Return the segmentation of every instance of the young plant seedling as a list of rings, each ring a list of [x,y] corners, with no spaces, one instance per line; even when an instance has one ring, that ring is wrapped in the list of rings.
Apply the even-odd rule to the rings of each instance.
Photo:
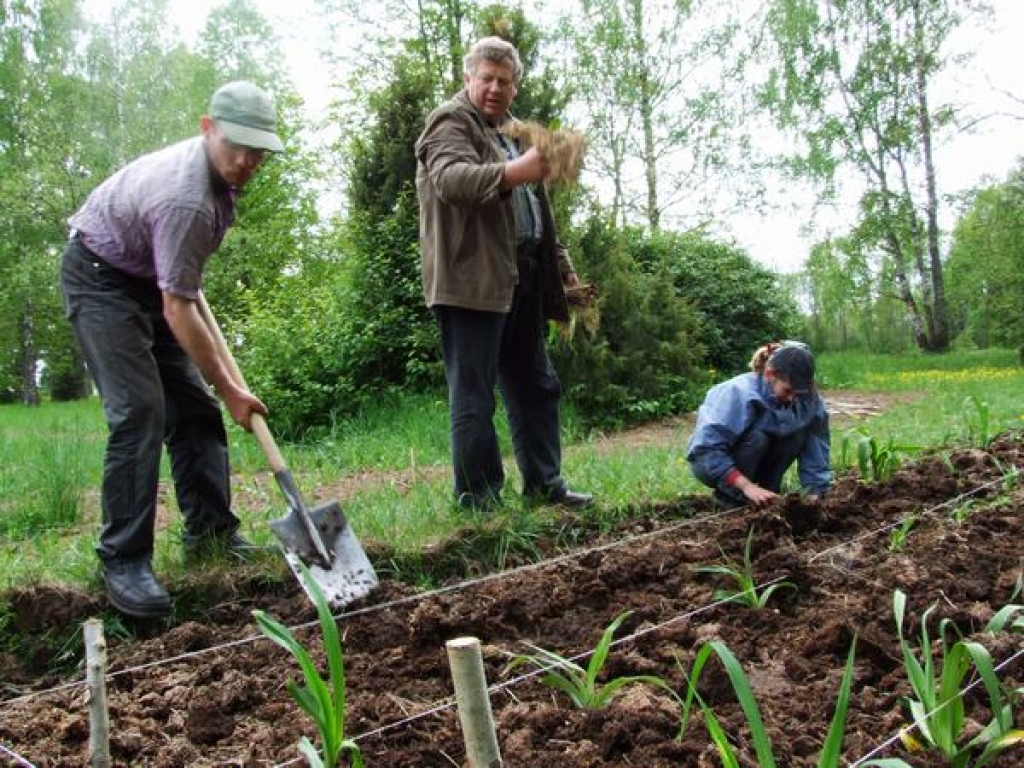
[[[868,433],[862,428],[858,427],[848,432],[844,439],[844,447],[847,439],[852,438],[856,441],[858,471],[865,482],[880,482],[890,479],[901,464],[904,457],[921,450],[914,446],[896,444],[891,436],[883,443]]]
[[[741,764],[732,744],[735,740],[730,738],[710,708],[697,692],[697,684],[704,666],[713,652],[717,656],[725,669],[744,714],[760,768],[773,768],[777,765],[770,739],[764,726],[757,702],[745,673],[735,656],[723,642],[715,640],[705,644],[699,650],[689,673],[683,670],[687,685],[687,695],[684,703],[679,738],[685,734],[693,701],[696,700],[704,714],[705,725],[725,768],[738,768]],[[830,727],[818,759],[818,768],[838,768],[852,686],[856,641],[856,637],[850,648]]]
[[[965,523],[977,507],[977,499],[969,499],[954,507],[951,511],[950,516],[955,523],[960,524]]]
[[[990,457],[996,465],[1001,475],[1002,485],[1003,492],[1009,493],[1014,490],[1019,482],[1020,474],[1019,468],[1015,465],[1005,466],[996,455],[992,454]]]
[[[543,684],[567,695],[577,708],[593,710],[605,708],[617,692],[627,685],[638,684],[649,684],[669,692],[674,698],[679,699],[669,684],[660,677],[644,675],[618,677],[601,684],[597,679],[607,659],[615,632],[630,613],[624,612],[619,614],[604,631],[598,644],[591,654],[588,666],[584,668],[570,659],[527,642],[536,653],[517,656],[510,663],[507,669],[511,670],[523,664],[530,664],[544,673],[540,680]]]
[[[717,589],[714,593],[714,599],[738,602],[751,608],[757,609],[764,608],[771,596],[780,589],[798,589],[794,583],[786,581],[771,584],[759,593],[753,571],[751,556],[751,549],[754,531],[752,526],[746,538],[742,565],[729,561],[721,565],[701,566],[695,569],[697,573],[706,573],[727,576],[734,584],[736,589]]]
[[[1024,632],[1024,605],[1014,604],[1008,604],[995,613],[992,618],[988,621],[984,629],[985,632],[995,633],[1004,631],[1009,632]]]
[[[909,535],[915,526],[918,520],[918,516],[912,513],[902,520],[898,528],[895,528],[890,534],[890,551],[897,552],[902,551],[906,545]]]
[[[288,691],[301,709],[313,719],[321,740],[322,752],[318,752],[308,737],[303,736],[298,748],[313,768],[336,768],[342,759],[347,759],[351,768],[362,768],[363,761],[360,749],[354,740],[345,738],[345,702],[346,694],[342,646],[335,621],[323,591],[304,565],[300,564],[302,577],[309,593],[313,595],[319,618],[329,671],[329,683],[322,678],[309,652],[299,642],[288,628],[261,610],[253,610],[253,615],[260,629],[269,639],[289,651],[298,662],[303,673],[306,686],[299,686],[294,680],[287,683]]]
[[[980,767],[985,765],[1010,746],[1024,742],[1024,730],[1015,730],[1011,696],[1005,694],[995,673],[989,652],[978,643],[961,639],[947,647],[946,635],[950,631],[959,632],[951,621],[944,619],[939,623],[935,654],[928,628],[929,616],[936,606],[930,606],[921,617],[920,646],[915,650],[903,636],[906,595],[898,589],[894,593],[894,614],[906,672],[913,694],[907,701],[917,731],[921,736],[926,747],[938,751],[952,768]],[[961,744],[966,723],[965,706],[961,686],[973,666],[989,696],[989,708],[992,718],[974,737]],[[1003,622],[1013,619],[1017,612],[1011,610],[998,615]],[[914,738],[908,736],[904,741],[913,746],[919,746]]]

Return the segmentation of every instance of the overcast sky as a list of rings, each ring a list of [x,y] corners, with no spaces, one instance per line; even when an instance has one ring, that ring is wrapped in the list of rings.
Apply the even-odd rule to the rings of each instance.
[[[973,187],[984,177],[1002,179],[1024,153],[1021,141],[1024,130],[1024,86],[1019,82],[1024,60],[1024,0],[989,0],[996,17],[990,29],[965,28],[952,44],[959,50],[972,50],[975,59],[938,85],[931,97],[933,105],[944,102],[966,105],[973,115],[992,115],[972,131],[936,148],[939,186],[943,194],[951,195]],[[731,236],[758,261],[782,272],[799,270],[812,244],[830,233],[840,234],[847,229],[858,192],[856,184],[848,184],[845,202],[832,210],[814,209],[812,195],[790,184],[775,190],[772,199],[778,201],[777,209],[765,216],[747,212],[730,217],[725,235]],[[314,0],[254,0],[264,15],[279,30],[296,84],[305,99],[311,121],[319,121],[330,99],[327,71],[318,54],[325,44],[325,27],[317,17]],[[187,35],[194,35],[217,0],[171,0],[170,5],[177,26]],[[99,18],[109,13],[110,0],[85,0],[87,11]],[[954,211],[947,204],[943,225],[952,226]],[[347,41],[332,41],[343,46]]]

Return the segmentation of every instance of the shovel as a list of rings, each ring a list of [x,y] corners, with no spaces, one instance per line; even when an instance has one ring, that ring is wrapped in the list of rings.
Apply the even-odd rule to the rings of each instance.
[[[369,593],[378,583],[374,569],[354,533],[337,501],[326,502],[310,510],[303,500],[293,477],[262,416],[254,413],[251,419],[252,430],[265,454],[279,487],[287,502],[289,511],[285,517],[270,522],[270,527],[281,544],[286,561],[312,601],[316,601],[301,574],[301,564],[305,564],[331,605],[341,607]],[[197,301],[201,316],[213,336],[217,350],[236,382],[247,387],[244,377],[233,356],[204,296],[201,292]]]

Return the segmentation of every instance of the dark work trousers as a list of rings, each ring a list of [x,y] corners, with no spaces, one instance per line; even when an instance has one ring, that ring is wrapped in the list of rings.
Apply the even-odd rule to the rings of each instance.
[[[240,523],[230,510],[229,462],[225,429],[217,400],[163,318],[161,292],[153,281],[132,277],[108,265],[73,237],[64,252],[61,277],[66,309],[91,374],[101,395],[109,432],[102,486],[102,527],[97,552],[103,562],[126,561],[152,557],[156,506],[162,443],[167,445],[176,494],[185,522],[185,539],[234,532]]]
[[[784,475],[803,450],[808,438],[808,430],[801,430],[786,436],[772,435],[753,427],[742,438],[730,453],[738,470],[746,477],[764,489],[779,493]],[[718,491],[730,499],[746,504],[746,497],[737,489],[722,482],[718,484]]]
[[[561,453],[558,403],[562,390],[544,344],[546,325],[542,310],[540,269],[533,250],[521,249],[518,260],[519,280],[508,314],[479,311],[449,306],[434,307],[439,324],[449,395],[455,496],[465,506],[486,506],[498,499],[505,477],[494,423],[496,383],[500,388],[508,417],[516,461],[522,477],[524,495],[545,495],[559,492],[565,484],[561,476]]]

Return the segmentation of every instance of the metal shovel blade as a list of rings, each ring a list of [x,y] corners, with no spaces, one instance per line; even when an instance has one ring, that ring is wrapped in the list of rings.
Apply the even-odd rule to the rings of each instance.
[[[315,601],[314,595],[310,593],[301,574],[300,563],[305,565],[332,607],[339,608],[369,593],[378,583],[376,573],[338,503],[333,501],[321,505],[307,512],[292,510],[284,517],[270,522],[270,527],[281,543],[285,558],[296,577],[311,599]],[[330,562],[325,564],[317,554],[317,550],[301,517],[303,513],[308,515],[330,556]]]

